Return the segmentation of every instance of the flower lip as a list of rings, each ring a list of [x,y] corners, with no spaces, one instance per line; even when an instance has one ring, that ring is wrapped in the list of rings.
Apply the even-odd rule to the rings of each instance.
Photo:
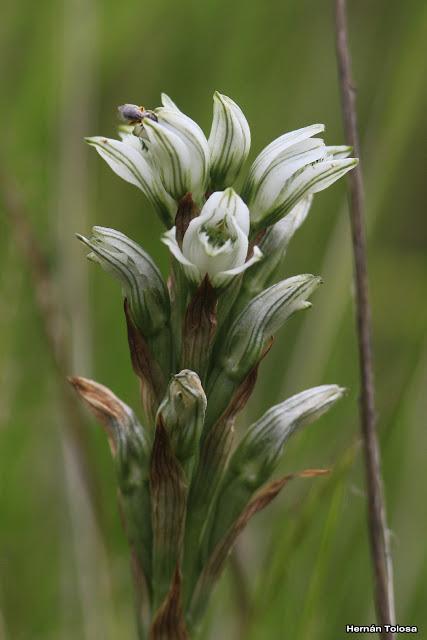
[[[212,221],[198,221],[199,225],[194,225],[189,234],[184,236],[183,247],[183,252],[192,262],[198,266],[201,272],[205,271],[210,277],[243,263],[246,257],[248,245],[247,237],[239,227],[236,221],[230,213],[226,212],[221,219]]]
[[[258,248],[255,248],[252,258],[246,262],[249,243],[248,239],[249,227],[249,209],[233,189],[229,188],[222,192],[215,192],[210,196],[202,209],[200,215],[191,221],[184,235],[181,250],[177,243],[175,228],[163,236],[163,240],[169,247],[174,256],[182,265],[188,277],[195,282],[200,283],[204,276],[208,275],[214,287],[219,287],[226,283],[260,259],[262,255]]]
[[[217,250],[221,250],[226,244],[234,241],[236,236],[232,234],[230,215],[226,214],[223,219],[212,225],[205,224],[201,228],[200,235],[204,237],[204,242],[206,242],[206,246],[212,247],[212,253],[214,254]]]

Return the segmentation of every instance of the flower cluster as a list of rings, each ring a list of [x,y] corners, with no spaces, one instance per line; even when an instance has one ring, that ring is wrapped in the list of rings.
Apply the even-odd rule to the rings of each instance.
[[[276,281],[290,240],[307,216],[314,194],[328,187],[358,163],[347,146],[327,146],[319,135],[325,127],[317,123],[282,135],[266,147],[252,162],[239,195],[234,187],[250,152],[251,132],[243,112],[231,98],[215,92],[213,120],[209,137],[164,94],[161,107],[150,110],[129,103],[120,107],[120,140],[97,137],[87,139],[118,176],[140,188],[167,228],[161,239],[171,252],[171,272],[167,285],[155,263],[139,244],[118,231],[95,226],[91,237],[77,236],[91,249],[88,257],[120,281],[122,285],[131,361],[140,382],[145,419],[143,427],[131,409],[104,386],[83,378],[72,378],[72,384],[106,428],[116,465],[121,509],[137,570],[139,588],[143,587],[145,604],[139,611],[140,637],[149,629],[150,639],[187,638],[198,623],[235,540],[254,513],[268,504],[293,475],[268,483],[290,436],[301,426],[314,420],[342,396],[343,390],[335,385],[324,385],[303,391],[270,409],[260,419],[244,430],[237,448],[234,444],[234,421],[253,391],[259,363],[269,350],[274,334],[297,311],[310,307],[308,299],[322,281],[309,273]],[[322,473],[314,470],[298,474],[306,477]]]
[[[139,187],[156,208],[162,219],[170,229],[163,238],[174,256],[183,265],[188,278],[200,282],[207,273],[215,286],[225,283],[262,258],[258,247],[252,247],[251,258],[247,261],[249,237],[279,221],[301,202],[329,186],[356,165],[357,159],[347,157],[352,149],[345,146],[327,146],[322,139],[315,136],[324,130],[324,125],[316,124],[282,135],[266,147],[257,157],[250,168],[240,197],[232,188],[248,156],[251,142],[250,130],[243,112],[233,100],[217,92],[214,96],[214,110],[211,130],[208,140],[198,125],[180,110],[168,96],[162,95],[163,106],[152,110],[129,104],[119,107],[119,114],[126,124],[119,140],[96,137],[87,139],[120,177]],[[175,216],[179,203],[187,193],[191,193],[193,201],[201,210],[197,220],[191,221],[180,247],[176,237]]]

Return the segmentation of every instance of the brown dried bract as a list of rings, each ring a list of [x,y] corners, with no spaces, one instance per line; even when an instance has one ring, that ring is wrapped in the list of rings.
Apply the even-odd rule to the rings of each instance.
[[[114,434],[114,421],[124,425],[128,419],[123,403],[119,399],[112,391],[105,386],[94,381],[80,376],[76,376],[67,378],[75,390],[88,406],[94,415],[105,429],[113,455],[116,453],[116,448]]]
[[[267,230],[263,229],[256,234],[255,238],[252,239],[249,243],[248,250],[246,258],[246,262],[247,261],[252,258],[254,251],[254,247],[259,245],[265,235]]]
[[[199,211],[192,198],[192,193],[188,193],[179,201],[177,213],[175,218],[176,234],[176,240],[180,248],[182,248],[182,244],[185,233],[192,219],[198,215]]]
[[[206,482],[207,478],[209,487],[205,487],[208,493],[203,496],[204,500],[209,499],[209,495],[214,494],[221,475],[227,464],[230,457],[234,438],[234,425],[237,414],[244,408],[250,397],[256,383],[259,364],[271,347],[273,339],[271,339],[262,354],[260,359],[236,390],[227,408],[210,429],[204,439],[202,444],[196,478],[196,485],[201,475]]]
[[[124,304],[124,309],[126,318],[128,341],[133,369],[135,373],[139,378],[141,382],[141,396],[144,409],[148,417],[153,418],[164,393],[165,385],[161,371],[150,350],[143,335],[134,322],[127,299],[125,297]]]
[[[178,566],[175,571],[170,589],[163,603],[159,609],[154,619],[150,632],[150,640],[188,640],[189,636],[186,628],[181,601],[181,589],[182,583],[181,574]]]
[[[274,340],[272,336],[268,341],[258,361],[248,374],[241,384],[237,387],[227,408],[218,421],[227,421],[234,420],[238,413],[242,411],[251,396],[256,383],[258,373],[258,369],[261,362],[270,350]]]
[[[210,282],[208,275],[206,275],[191,300],[188,306],[185,317],[183,329],[183,342],[182,365],[197,372],[203,382],[205,371],[217,325],[217,295]]]
[[[160,416],[157,422],[150,467],[150,487],[152,510],[152,521],[154,546],[153,567],[153,585],[162,592],[158,602],[164,597],[172,578],[175,567],[179,565],[182,555],[188,488],[183,470],[172,449],[167,431]]]

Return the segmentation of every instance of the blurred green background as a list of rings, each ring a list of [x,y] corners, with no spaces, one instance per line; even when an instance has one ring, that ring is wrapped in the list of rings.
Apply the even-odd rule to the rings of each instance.
[[[328,143],[343,143],[335,54],[333,4],[331,0],[237,0],[173,1],[23,0],[2,7],[0,62],[2,88],[0,157],[5,188],[14,182],[51,268],[64,325],[70,373],[84,374],[108,385],[128,403],[138,408],[138,388],[129,363],[119,288],[106,275],[86,261],[73,233],[88,233],[92,224],[115,227],[139,240],[167,272],[168,250],[158,242],[161,227],[137,189],[119,180],[82,140],[84,135],[115,135],[115,106],[128,101],[155,107],[163,90],[209,132],[214,88],[231,96],[242,106],[251,125],[253,138],[251,157],[280,133],[315,122],[326,123]],[[357,353],[354,333],[351,258],[344,180],[316,197],[310,217],[294,239],[287,257],[286,274],[320,273],[326,283],[315,296],[312,310],[293,319],[279,336],[261,370],[257,391],[240,423],[242,427],[272,404],[311,385],[333,382],[348,386],[349,395],[329,414],[297,437],[288,450],[279,472],[329,466],[334,472],[326,479],[296,481],[243,533],[232,570],[228,570],[217,590],[202,638],[326,640],[345,638],[345,625],[374,623],[363,469],[358,441],[357,386]],[[69,428],[70,411],[42,331],[28,269],[8,221],[1,198],[0,229],[0,640],[134,639],[132,591],[127,549],[116,508],[114,474],[104,434],[87,416],[83,439],[90,461],[100,529],[88,498]],[[424,0],[348,0],[366,187],[379,426],[395,567],[398,619],[401,624],[418,625],[423,638],[427,629],[426,464],[427,305],[426,286],[425,143],[427,6]]]

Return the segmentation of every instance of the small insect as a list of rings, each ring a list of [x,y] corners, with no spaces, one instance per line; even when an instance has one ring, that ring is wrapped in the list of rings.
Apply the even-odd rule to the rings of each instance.
[[[146,117],[157,122],[158,118],[153,111],[147,110],[142,106],[138,106],[133,104],[125,104],[118,107],[119,117],[125,122],[132,125],[140,124]]]

